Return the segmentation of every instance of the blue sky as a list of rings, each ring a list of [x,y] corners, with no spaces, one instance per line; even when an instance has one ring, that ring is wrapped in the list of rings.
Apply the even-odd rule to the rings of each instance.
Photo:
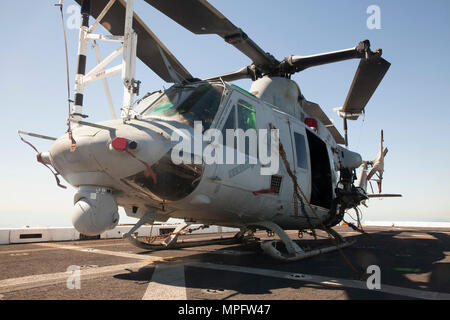
[[[450,64],[448,58],[450,50],[450,2],[445,0],[375,1],[319,1],[305,0],[277,1],[237,0],[223,1],[209,1],[265,50],[281,59],[291,54],[305,55],[354,47],[360,40],[369,39],[373,49],[382,48],[384,58],[391,62],[392,66],[366,109],[366,116],[349,124],[351,149],[361,153],[364,159],[373,159],[377,154],[380,128],[385,130],[385,145],[389,148],[385,166],[384,192],[404,194],[403,198],[377,200],[370,200],[368,209],[363,209],[365,220],[450,220],[450,150],[449,146],[450,110]],[[17,129],[55,136],[61,136],[66,129],[65,120],[67,116],[64,48],[59,9],[53,6],[57,1],[41,1],[23,0],[0,3],[0,22],[3,30],[0,54],[2,123],[1,127],[3,154],[1,158],[0,209],[0,227],[18,227],[26,225],[55,226],[70,226],[73,189],[64,190],[56,187],[53,177],[45,167],[36,163],[33,150],[18,140]],[[215,35],[195,36],[140,0],[135,0],[137,13],[193,75],[200,78],[232,71],[249,64],[249,59]],[[307,70],[294,76],[306,98],[319,103],[341,130],[341,122],[333,110],[343,104],[358,62],[348,61]],[[85,103],[90,122],[108,119],[109,115],[102,85],[99,81],[87,87]],[[137,76],[143,83],[140,91],[145,92],[169,86],[139,62]],[[369,30],[366,25],[367,9],[371,5],[378,5],[381,10],[381,30]],[[73,87],[78,31],[68,30],[70,61],[70,80]],[[121,100],[119,77],[109,80],[117,111]],[[44,141],[32,140],[41,151],[48,150],[51,143]],[[106,56],[115,45],[101,45],[102,56]],[[89,49],[88,68],[93,66],[93,50]],[[248,89],[251,81],[244,80],[235,83]],[[76,2],[65,0],[65,10]],[[124,218],[121,222],[132,221]]]

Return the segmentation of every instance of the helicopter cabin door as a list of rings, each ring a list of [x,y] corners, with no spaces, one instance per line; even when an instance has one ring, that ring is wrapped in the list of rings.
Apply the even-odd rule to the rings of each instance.
[[[259,175],[260,170],[257,165],[257,143],[258,117],[258,101],[244,94],[237,90],[234,90],[228,100],[218,121],[217,127],[221,130],[223,138],[223,164],[219,165],[214,164],[213,177],[218,178],[221,184],[234,188],[251,191],[258,190],[264,178]],[[254,146],[252,151],[256,151],[255,157],[253,157],[254,164],[250,163],[251,151],[249,138],[245,138],[244,148],[238,151],[236,137],[228,137],[226,131],[229,129],[235,130],[240,128],[244,132],[250,129],[254,130],[256,139],[252,142]],[[237,154],[238,152],[245,157],[244,163],[238,163]],[[227,143],[230,138],[235,141],[231,141],[233,148],[228,148]],[[230,159],[228,156],[229,152],[233,155]]]
[[[315,133],[308,129],[306,129],[306,137],[308,141],[311,167],[311,191],[310,204],[327,209],[331,208],[333,190],[332,189],[332,180],[330,164],[330,159],[326,145]]]

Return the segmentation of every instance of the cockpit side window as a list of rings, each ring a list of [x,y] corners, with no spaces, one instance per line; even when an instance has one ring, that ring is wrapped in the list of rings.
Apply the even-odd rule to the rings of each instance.
[[[247,102],[241,99],[236,103],[236,104],[232,106],[226,121],[222,129],[222,134],[224,138],[224,144],[226,144],[228,138],[226,132],[227,129],[241,129],[245,132],[250,129],[257,130],[256,121],[256,115],[255,108]],[[249,139],[246,135],[245,142],[245,154],[249,155]],[[237,139],[234,135],[234,147],[237,148]]]
[[[217,112],[221,101],[224,88],[220,85],[205,83],[197,86],[180,86],[174,87],[169,90],[151,106],[151,108],[143,112],[145,116],[177,121],[183,122],[193,126],[195,121],[202,121],[204,130],[209,129]]]
[[[226,129],[236,129],[236,108],[234,105],[232,106],[227,119],[222,129],[223,136],[225,137]]]
[[[249,129],[257,129],[256,122],[256,116],[255,109],[252,105],[245,101],[241,99],[238,102],[237,106],[238,114],[238,125],[237,127],[244,130],[245,131]]]
[[[237,104],[232,106],[232,108],[224,125],[222,130],[225,137],[225,129],[241,129],[246,132],[249,129],[257,129],[256,122],[256,115],[255,108],[247,102],[241,99],[237,103]]]

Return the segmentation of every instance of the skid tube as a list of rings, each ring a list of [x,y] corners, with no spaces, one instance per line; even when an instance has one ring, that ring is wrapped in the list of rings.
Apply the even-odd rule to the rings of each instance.
[[[220,245],[235,244],[245,242],[253,238],[253,233],[246,236],[243,236],[248,229],[242,229],[233,237],[222,238],[194,241],[196,240],[188,241],[184,241],[178,242],[178,234],[173,235],[169,236],[160,243],[150,243],[146,241],[146,237],[139,237],[135,234],[129,235],[126,239],[135,246],[142,249],[154,251],[158,250],[175,249],[187,248],[200,246],[211,245]],[[179,232],[188,226],[187,224],[184,228],[180,228],[180,230],[175,230]]]
[[[318,255],[326,253],[347,247],[355,243],[355,241],[347,241],[342,237],[333,229],[327,229],[328,233],[331,234],[338,244],[330,246],[306,251],[291,239],[289,237],[285,231],[275,223],[268,221],[264,221],[257,224],[257,225],[275,233],[279,236],[280,240],[274,240],[263,242],[261,244],[261,248],[264,252],[266,254],[273,258],[287,262],[292,261],[296,261]],[[277,246],[280,242],[284,245],[286,252],[278,250]]]

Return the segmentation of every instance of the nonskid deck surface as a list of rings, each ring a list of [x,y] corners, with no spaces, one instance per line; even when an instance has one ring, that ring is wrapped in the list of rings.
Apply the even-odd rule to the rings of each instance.
[[[337,231],[345,237],[358,240],[354,245],[343,250],[349,261],[360,272],[360,279],[356,280],[352,269],[337,251],[294,262],[287,263],[271,259],[263,254],[257,243],[250,243],[246,245],[213,245],[190,248],[149,252],[135,247],[125,240],[100,240],[6,245],[0,246],[0,299],[152,299],[290,299],[442,299],[450,299],[450,229],[444,228],[366,227],[372,238],[360,234],[347,227],[336,227]],[[367,273],[368,266],[379,266],[382,289],[368,289],[367,282],[374,284],[374,277],[367,280],[373,273]],[[318,234],[323,240],[316,242],[308,234],[299,242],[304,246],[331,245],[324,232]],[[217,238],[217,234],[205,235],[182,236],[186,240],[194,239]],[[264,240],[270,239],[265,232],[258,232],[257,236]],[[298,234],[293,231],[288,234],[295,240]],[[80,275],[77,279],[77,269]]]

